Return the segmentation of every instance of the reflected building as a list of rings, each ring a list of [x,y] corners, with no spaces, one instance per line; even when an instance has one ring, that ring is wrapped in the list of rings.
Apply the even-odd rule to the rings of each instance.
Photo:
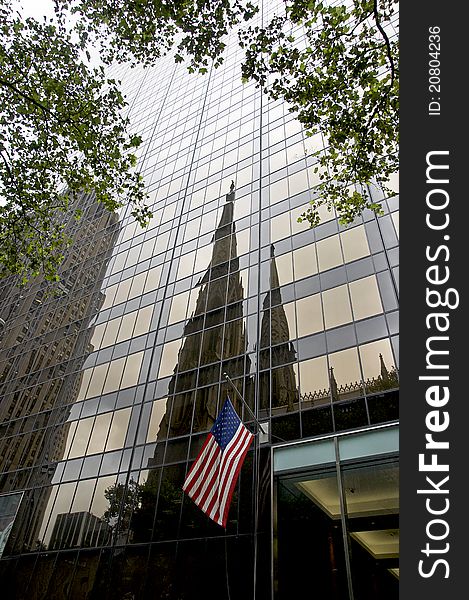
[[[2,318],[5,324],[1,332],[0,363],[0,450],[1,471],[0,488],[2,493],[26,490],[7,547],[19,550],[31,550],[36,548],[40,526],[50,494],[50,486],[57,463],[63,459],[69,426],[67,422],[71,407],[77,397],[82,377],[81,370],[85,360],[93,350],[91,343],[92,322],[100,310],[104,297],[100,289],[105,269],[104,264],[109,258],[119,230],[117,216],[95,204],[93,198],[82,196],[81,201],[84,212],[81,223],[69,223],[65,233],[75,240],[73,251],[69,253],[60,269],[60,285],[54,288],[41,279],[23,287],[17,287],[12,278],[6,280],[1,290]]]
[[[398,195],[370,185],[370,195],[384,210],[380,216],[364,212],[349,228],[339,224],[334,214],[324,211],[315,230],[297,220],[317,192],[316,155],[326,144],[320,133],[308,138],[288,107],[240,80],[241,52],[232,33],[223,65],[201,77],[191,76],[168,56],[151,69],[118,67],[113,75],[123,81],[134,129],[144,139],[139,164],[146,182],[153,216],[147,228],[139,228],[125,206],[118,217],[90,204],[82,221],[67,224],[74,242],[61,273],[61,293],[53,295],[43,280],[20,289],[7,279],[0,285],[0,407],[0,529],[14,523],[0,565],[5,594],[14,600],[126,600],[222,598],[265,600],[299,597],[312,593],[335,600],[354,598],[395,600],[398,582],[398,306]],[[210,521],[182,492],[182,484],[228,392],[249,429],[257,428],[222,375],[226,372],[268,433],[257,437],[247,455],[233,495],[226,531]],[[263,4],[264,19],[272,17],[276,2]]]

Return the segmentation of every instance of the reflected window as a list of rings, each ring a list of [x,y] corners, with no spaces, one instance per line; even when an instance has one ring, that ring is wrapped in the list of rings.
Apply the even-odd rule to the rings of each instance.
[[[119,387],[126,360],[124,357],[108,363],[109,368],[105,382],[103,390],[104,394],[117,390]]]
[[[322,296],[324,312],[325,325],[327,329],[335,327],[352,321],[352,315],[347,285],[343,285],[323,292]]]
[[[150,328],[151,320],[153,312],[153,307],[151,305],[136,311],[137,319],[136,317],[135,327],[133,331],[133,337],[139,336],[149,332]]]
[[[88,512],[93,494],[96,481],[95,479],[90,479],[92,480],[79,481],[76,490],[75,496],[71,508],[71,512]]]
[[[251,200],[250,196],[244,196],[244,197],[237,199],[234,204],[234,221],[238,220],[250,214],[251,208]],[[238,180],[238,176],[236,176],[236,181],[237,187],[240,187],[241,185]],[[251,183],[249,181],[245,183]],[[251,167],[248,168],[251,169]]]
[[[394,172],[396,173],[391,174],[388,181],[384,184],[398,195],[399,192],[399,172]]]
[[[114,300],[113,305],[116,305],[127,300],[132,283],[135,279],[130,278],[123,281],[119,283]]]
[[[279,309],[283,310],[287,320],[289,332],[289,338],[293,339],[297,337],[297,331],[295,313],[295,302],[291,302],[284,305]],[[275,323],[272,323],[271,326],[275,328]],[[272,316],[274,316],[274,311],[272,311]]]
[[[300,223],[297,219],[305,212],[306,208],[304,206],[299,208],[293,209],[291,210],[290,215],[291,228],[292,234],[294,234],[308,230],[310,227],[308,221],[304,220]]]
[[[103,310],[110,307],[114,304],[114,301],[118,286],[118,284],[115,284],[105,289],[104,292],[105,296],[103,304],[101,308]]]
[[[121,322],[121,318],[117,318],[112,320],[107,323],[101,346],[101,347],[105,347],[111,345],[113,345],[116,341],[118,330]]]
[[[209,244],[198,249],[197,252],[193,272],[196,273],[201,271],[206,270],[209,265],[211,257],[212,252],[212,248]]]
[[[95,350],[102,346],[101,345],[106,325],[107,324],[103,323],[102,324],[95,326],[93,334],[91,341],[91,344]]]
[[[127,358],[124,370],[122,377],[122,381],[120,387],[121,389],[137,385],[141,365],[143,358],[143,352],[139,352],[141,353],[136,353],[129,356]]]
[[[136,297],[142,294],[144,289],[145,282],[146,276],[146,272],[143,272],[126,281],[130,283],[130,288],[128,296],[130,298],[128,299]]]

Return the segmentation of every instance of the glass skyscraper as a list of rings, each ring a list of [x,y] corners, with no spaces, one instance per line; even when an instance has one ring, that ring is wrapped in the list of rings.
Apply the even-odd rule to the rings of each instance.
[[[83,196],[84,218],[66,224],[74,243],[62,267],[60,288],[52,293],[41,279],[19,289],[8,278],[0,282],[0,575],[6,598],[23,599],[292,598],[312,594],[333,599],[398,598],[398,318],[397,307],[398,235],[398,193],[387,198],[378,187],[369,190],[384,210],[381,217],[367,211],[345,228],[326,209],[316,229],[297,221],[318,186],[314,153],[325,146],[321,133],[309,138],[283,102],[274,102],[253,85],[241,83],[236,34],[231,34],[223,66],[203,76],[190,75],[169,57],[151,69],[118,67],[113,75],[124,82],[133,126],[144,139],[139,158],[154,215],[147,229],[141,229],[124,208],[118,216],[95,205],[93,196]],[[182,492],[182,483],[228,393],[247,426],[256,431],[252,418],[224,377],[226,372],[268,433],[258,435],[245,461],[233,498],[226,531],[210,521]]]

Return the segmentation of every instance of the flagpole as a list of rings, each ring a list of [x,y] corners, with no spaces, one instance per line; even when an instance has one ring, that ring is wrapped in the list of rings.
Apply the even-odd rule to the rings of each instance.
[[[261,424],[256,417],[254,413],[249,406],[226,372],[222,374],[235,391],[241,401],[254,420],[257,425],[259,430],[265,435],[267,435],[267,433],[263,428]]]

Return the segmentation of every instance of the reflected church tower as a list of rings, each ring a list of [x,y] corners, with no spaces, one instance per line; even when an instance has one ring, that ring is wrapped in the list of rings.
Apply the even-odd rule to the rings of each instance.
[[[275,257],[275,248],[272,243],[271,248],[269,290],[264,298],[261,328],[260,347],[264,349],[260,355],[260,370],[270,369],[271,379],[272,413],[290,411],[298,408],[299,395],[296,378],[292,363],[296,363],[296,351],[290,339],[290,334],[288,322],[282,302],[278,272]],[[269,412],[269,386],[262,384],[262,378],[259,393],[259,409]],[[271,358],[269,354],[269,346],[271,346]],[[275,365],[284,365],[277,369]]]
[[[169,392],[167,407],[157,436],[157,440],[190,434],[193,412],[194,414],[193,432],[209,430],[217,417],[222,361],[229,361],[230,376],[243,376],[246,345],[246,339],[243,312],[244,291],[240,275],[235,226],[233,221],[235,196],[235,187],[232,181],[213,240],[213,251],[209,266],[199,282],[200,288],[194,312],[184,327],[184,342],[179,352],[177,364],[169,384]],[[225,323],[227,309],[231,320]]]

